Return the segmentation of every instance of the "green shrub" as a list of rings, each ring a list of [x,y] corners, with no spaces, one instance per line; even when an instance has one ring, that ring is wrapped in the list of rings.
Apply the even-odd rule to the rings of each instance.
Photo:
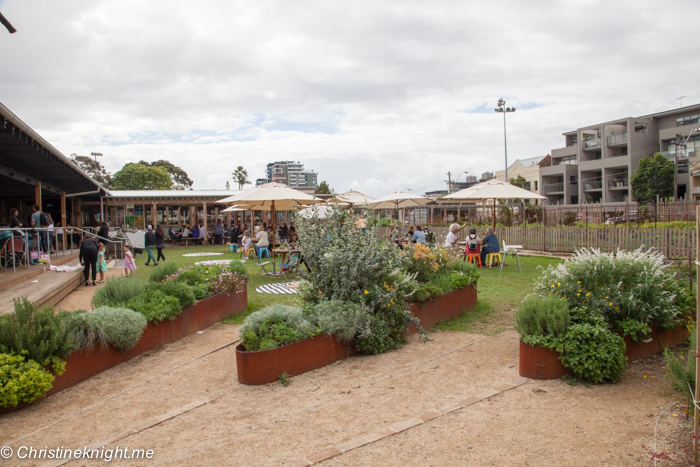
[[[433,280],[436,273],[445,269],[448,264],[448,257],[446,252],[443,248],[433,247],[434,248],[419,244],[415,244],[404,250],[404,257],[408,260],[405,266],[406,270],[409,274],[415,274],[415,279],[420,282],[425,282]]]
[[[570,325],[566,333],[559,340],[555,348],[559,353],[562,364],[573,371],[575,377],[594,383],[617,382],[621,377],[626,363],[624,339],[609,329],[601,318],[596,324],[587,322]]]
[[[212,296],[211,289],[211,283],[198,283],[189,287],[191,288],[196,300],[202,300]]]
[[[404,335],[412,323],[419,325],[418,320],[412,315],[410,311],[397,307],[385,309],[381,314],[371,314],[369,323],[370,331],[369,335],[361,338],[357,338],[353,341],[356,348],[360,353],[374,355],[397,349],[405,343],[405,339]]]
[[[243,276],[247,276],[247,270],[245,264],[244,264],[239,260],[233,260],[228,266],[229,271],[238,273],[239,275]]]
[[[552,296],[544,299],[535,295],[531,295],[524,300],[515,316],[516,322],[515,328],[519,333],[522,341],[531,345],[543,345],[550,348],[556,342],[551,338],[557,338],[565,334],[570,323],[571,318],[566,300]]]
[[[453,290],[460,289],[477,283],[479,276],[478,272],[472,272],[474,273],[459,271],[453,271],[450,275],[451,281],[451,285]]]
[[[240,272],[233,271],[228,268],[225,268],[216,280],[211,283],[210,290],[212,294],[216,294],[224,292],[242,292],[246,286],[248,277],[239,273]]]
[[[123,308],[100,307],[91,312],[72,312],[69,324],[69,328],[75,337],[76,342],[82,347],[97,344],[104,346],[111,344],[122,353],[136,345],[147,324],[146,318],[141,314],[132,310]]]
[[[48,365],[52,359],[62,358],[70,354],[77,346],[62,317],[54,315],[54,308],[50,305],[38,310],[34,303],[24,298],[14,300],[14,312],[0,317],[0,353],[11,353],[22,355],[43,365]]]
[[[150,271],[149,280],[153,282],[159,282],[164,281],[166,277],[170,276],[175,273],[178,269],[177,265],[173,263],[169,263],[165,262],[160,264]]]
[[[177,298],[182,308],[196,304],[196,298],[194,292],[190,286],[183,282],[170,281],[166,281],[150,285],[148,290],[157,290],[162,292],[166,295]]]
[[[298,308],[279,304],[275,304],[255,312],[248,316],[239,330],[239,334],[244,341],[243,343],[247,351],[269,350],[315,336],[324,331],[316,327],[307,320],[303,312]]]
[[[0,406],[7,407],[16,407],[20,402],[29,403],[42,396],[51,388],[54,380],[54,376],[45,370],[36,362],[32,360],[25,361],[24,356],[0,353]]]
[[[182,307],[176,297],[165,295],[161,290],[151,290],[143,293],[134,297],[127,302],[126,307],[140,313],[150,322],[156,323],[165,319],[174,320],[182,311]]]
[[[697,359],[695,352],[697,341],[697,331],[695,326],[692,326],[685,362],[683,362],[679,355],[670,349],[664,349],[664,354],[667,361],[667,378],[672,378],[672,384],[674,389],[682,393],[686,394],[689,400],[693,401],[690,389],[695,389],[696,369],[696,363]],[[692,404],[690,409],[693,410]]]
[[[616,254],[584,249],[577,251],[573,257],[556,266],[551,266],[545,271],[535,287],[535,292],[541,296],[552,295],[566,298],[571,309],[586,307],[599,313],[610,326],[612,330],[622,331],[622,322],[627,318],[643,323],[659,326],[663,330],[671,329],[682,324],[682,319],[689,306],[688,300],[683,288],[677,281],[672,271],[664,263],[663,255],[653,250],[645,250],[641,248],[631,252],[618,250]]]
[[[350,343],[356,336],[360,338],[369,336],[370,330],[370,314],[366,307],[356,303],[337,300],[324,300],[314,305],[309,305],[304,308],[304,312],[310,322],[317,327],[322,329],[327,335],[333,335],[340,341],[344,343]]]
[[[433,275],[433,277],[428,281],[439,288],[445,293],[449,292],[454,290],[452,278],[452,271],[450,271],[445,269],[440,271]]]
[[[133,277],[115,277],[107,279],[105,285],[94,292],[91,304],[95,308],[102,306],[122,306],[134,297],[145,291],[148,284],[140,279]]]
[[[434,299],[438,297],[444,293],[443,289],[437,285],[430,282],[427,283],[419,284],[417,289],[414,295],[415,302],[421,303],[429,301]]]

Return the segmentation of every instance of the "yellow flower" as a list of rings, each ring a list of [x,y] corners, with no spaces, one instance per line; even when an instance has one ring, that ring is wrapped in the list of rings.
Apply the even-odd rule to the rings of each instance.
[[[613,306],[613,303],[611,302],[610,301],[609,306]]]
[[[390,304],[387,304],[387,307],[390,307]]]
[[[581,281],[577,281],[578,284],[581,284]]]
[[[557,283],[557,287],[558,285],[560,288],[561,284],[562,283]]]
[[[554,284],[553,286],[552,284],[552,288],[555,288]]]
[[[580,293],[577,293],[577,296],[580,296]]]
[[[368,294],[370,293],[366,290],[364,290],[365,295],[366,294]]]
[[[586,297],[590,296],[591,293],[589,291],[586,295]]]

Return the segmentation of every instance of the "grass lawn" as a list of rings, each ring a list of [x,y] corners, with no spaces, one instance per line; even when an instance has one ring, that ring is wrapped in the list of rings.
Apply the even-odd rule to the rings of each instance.
[[[542,274],[539,266],[545,268],[549,265],[559,263],[560,259],[549,257],[520,257],[523,273],[519,272],[516,262],[511,258],[501,273],[498,268],[483,268],[478,286],[479,300],[476,308],[449,321],[438,324],[435,329],[492,334],[514,324],[514,315],[522,299],[533,290],[533,281]],[[244,262],[250,278],[248,286],[248,309],[244,312],[226,319],[224,323],[241,324],[249,314],[274,303],[281,303],[294,306],[301,305],[297,294],[284,295],[259,293],[254,290],[261,285],[280,281],[276,278],[256,276],[259,268],[252,259]],[[200,261],[226,259],[240,259],[240,254],[228,253],[224,245],[212,246],[167,247],[164,251],[167,261],[181,267]],[[136,275],[146,279],[154,266],[144,266],[146,258],[140,257],[136,259],[137,268]],[[209,252],[225,253],[223,255],[204,257],[184,257],[183,254]],[[288,280],[295,280],[295,276],[290,275]],[[266,267],[271,270],[271,264]]]
[[[289,305],[299,305],[299,299],[297,294],[281,295],[254,292],[256,288],[264,284],[279,282],[278,278],[273,278],[260,276],[256,277],[259,267],[250,259],[244,262],[250,278],[248,286],[248,309],[244,312],[226,319],[224,323],[241,324],[247,315],[255,311],[275,303],[281,303]],[[163,252],[168,263],[173,263],[180,267],[184,267],[196,262],[209,260],[240,259],[240,253],[229,253],[225,245],[211,245],[207,246],[188,246],[184,247],[170,246],[166,247]],[[137,268],[136,276],[147,279],[154,266],[145,266],[147,255],[135,259]],[[224,253],[223,255],[200,257],[185,257],[182,255],[193,253],[202,253],[204,252]],[[272,263],[266,266],[270,272],[272,269]],[[295,280],[295,276],[289,275],[289,281]],[[264,258],[263,262],[271,260]]]

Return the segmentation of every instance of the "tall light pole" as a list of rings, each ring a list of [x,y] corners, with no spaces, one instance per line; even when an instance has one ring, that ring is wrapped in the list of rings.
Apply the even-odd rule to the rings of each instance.
[[[504,137],[505,159],[505,180],[507,184],[509,182],[508,175],[507,149],[506,124],[506,114],[517,111],[515,108],[505,107],[506,101],[501,98],[497,103],[498,107],[495,110],[495,112],[499,112],[503,114],[504,122]]]

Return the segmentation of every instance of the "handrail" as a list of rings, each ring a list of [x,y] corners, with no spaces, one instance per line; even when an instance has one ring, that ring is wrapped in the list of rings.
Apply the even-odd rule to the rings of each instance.
[[[29,268],[29,246],[31,234],[44,232],[47,237],[47,253],[50,263],[51,259],[51,250],[53,247],[53,241],[49,236],[49,232],[53,231],[56,239],[56,256],[60,250],[65,257],[66,253],[66,234],[65,230],[69,227],[55,226],[51,228],[47,227],[0,227],[0,231],[10,231],[12,235],[11,240],[15,239],[15,232],[22,232],[23,246],[25,257],[25,268]],[[80,235],[80,241],[82,242],[86,234],[102,240],[106,243],[114,245],[114,257],[117,258],[117,244],[123,256],[123,248],[124,242],[120,239],[115,239],[105,238],[81,228],[75,227],[70,227],[71,231],[70,234],[77,233]],[[12,241],[11,243],[13,259],[13,272],[16,272],[16,261],[14,261],[14,256],[17,252]],[[70,254],[74,255],[74,242],[70,241]],[[40,251],[41,245],[41,238],[37,238],[37,251]],[[62,237],[60,246],[57,238],[58,234]]]

